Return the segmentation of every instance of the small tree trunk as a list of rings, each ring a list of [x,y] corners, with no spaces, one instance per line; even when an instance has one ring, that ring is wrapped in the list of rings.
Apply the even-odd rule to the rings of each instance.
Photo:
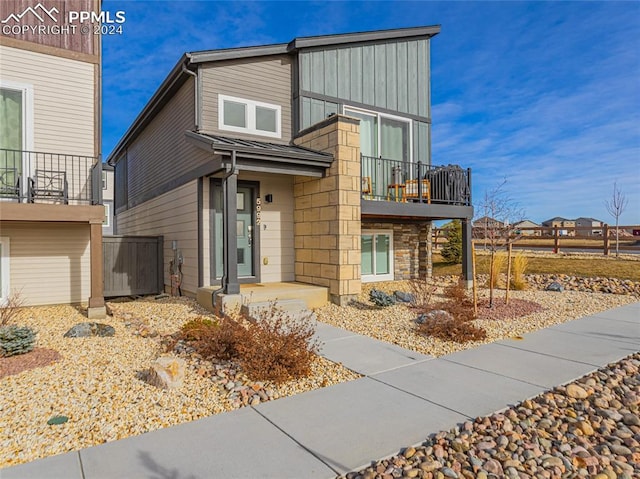
[[[471,244],[472,258],[472,279],[473,295],[474,313],[474,317],[478,317],[477,304],[477,296],[476,273],[476,261],[475,244],[472,240]]]
[[[495,253],[493,249],[491,250],[490,259],[490,264],[489,287],[490,291],[489,302],[489,307],[491,308],[493,307],[494,285],[493,277],[494,265],[494,257]]]
[[[508,243],[508,254],[507,275],[506,289],[505,300],[505,304],[507,304],[508,306],[509,300],[510,282],[511,272],[512,250],[512,243]]]

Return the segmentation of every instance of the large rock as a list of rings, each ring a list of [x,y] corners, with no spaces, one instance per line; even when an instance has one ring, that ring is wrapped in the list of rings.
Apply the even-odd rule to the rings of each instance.
[[[83,323],[80,323],[75,325],[64,334],[64,337],[76,338],[79,337],[92,337],[96,336],[101,337],[110,337],[115,335],[115,330],[112,326],[100,323],[90,322]]]
[[[185,376],[186,364],[183,359],[170,356],[164,356],[155,360],[151,365],[150,369],[147,371],[145,381],[154,386],[164,389],[173,389],[181,387]]]
[[[406,303],[413,303],[415,300],[415,296],[411,293],[400,291],[395,291],[394,294],[395,299],[397,302]]]
[[[434,320],[435,321],[450,321],[454,319],[452,315],[448,312],[444,310],[434,310],[427,313],[422,313],[416,318],[415,322],[418,324],[422,324],[428,321]]]
[[[564,289],[563,285],[555,281],[551,283],[544,289],[547,291],[558,292],[562,292],[565,290]]]

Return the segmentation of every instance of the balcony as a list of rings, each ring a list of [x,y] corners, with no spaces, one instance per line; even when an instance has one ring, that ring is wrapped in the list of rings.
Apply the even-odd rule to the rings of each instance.
[[[436,166],[418,162],[408,162],[361,155],[361,192],[363,216],[406,216],[435,219],[458,218],[468,218],[472,217],[471,194],[471,170],[462,168],[456,165]]]
[[[0,201],[7,202],[38,204],[87,205],[97,205],[102,203],[101,193],[102,189],[101,177],[102,165],[98,158],[92,157],[40,152],[0,149]]]

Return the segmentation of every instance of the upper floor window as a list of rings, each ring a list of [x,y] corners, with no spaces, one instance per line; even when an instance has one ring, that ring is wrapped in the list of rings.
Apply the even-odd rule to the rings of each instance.
[[[412,141],[411,128],[412,124],[410,119],[348,107],[344,107],[344,114],[360,119],[360,131],[361,151],[362,155],[372,157],[381,157],[386,159],[407,162],[412,161]]]
[[[281,106],[251,100],[243,99],[220,94],[218,97],[219,107],[218,111],[219,129],[236,132],[276,138],[281,138]]]

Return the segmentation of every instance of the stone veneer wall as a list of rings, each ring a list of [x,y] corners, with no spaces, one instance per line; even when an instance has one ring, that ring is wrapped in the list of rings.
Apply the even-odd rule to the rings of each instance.
[[[366,222],[362,221],[362,230],[393,230],[394,274],[394,280],[406,280],[427,277],[431,277],[432,273],[431,250],[431,241],[429,241],[431,230],[431,222],[420,224],[408,224],[373,222]]]
[[[325,177],[317,178],[298,176],[294,177],[294,220],[295,276],[297,281],[328,287],[331,301],[341,305],[356,297],[361,291],[361,233],[360,180],[361,176],[359,120],[341,115],[334,115],[302,132],[295,140],[296,145],[333,154],[334,160]]]

